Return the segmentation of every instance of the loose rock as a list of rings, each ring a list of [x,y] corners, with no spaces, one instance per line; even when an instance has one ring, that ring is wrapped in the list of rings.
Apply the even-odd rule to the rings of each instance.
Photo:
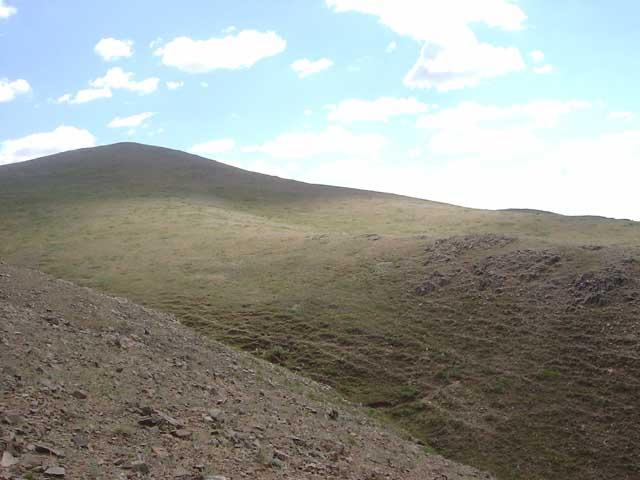
[[[54,477],[58,478],[63,477],[66,475],[66,469],[58,466],[53,466],[55,467],[50,467],[45,471],[45,475],[50,477]]]
[[[0,461],[0,466],[3,468],[8,468],[19,463],[19,460],[11,453],[9,451],[5,451],[2,456],[2,457]]]

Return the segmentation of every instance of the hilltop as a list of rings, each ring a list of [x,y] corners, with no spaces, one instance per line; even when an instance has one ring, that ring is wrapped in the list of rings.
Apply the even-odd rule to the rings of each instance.
[[[640,393],[640,363],[638,321],[640,317],[640,222],[590,217],[567,217],[547,212],[478,210],[388,194],[309,184],[249,172],[186,153],[138,144],[119,144],[64,153],[0,168],[0,257],[13,264],[37,268],[59,277],[175,315],[180,321],[213,338],[332,386],[352,401],[367,405],[370,414],[407,430],[444,456],[494,472],[499,478],[530,479],[559,478],[573,479],[632,478],[640,473],[636,399]]]

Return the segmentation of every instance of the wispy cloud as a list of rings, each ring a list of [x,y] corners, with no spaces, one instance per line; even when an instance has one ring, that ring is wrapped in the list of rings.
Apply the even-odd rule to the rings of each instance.
[[[183,87],[184,86],[184,82],[182,81],[168,81],[167,80],[166,85],[169,90],[176,90]]]
[[[336,105],[329,105],[326,107],[329,111],[328,118],[331,121],[345,123],[352,123],[362,121],[375,121],[386,122],[393,117],[407,115],[414,115],[426,112],[429,106],[413,97],[404,98],[390,97],[383,97],[373,100],[351,99],[345,100]]]
[[[152,93],[157,90],[160,80],[158,77],[152,77],[139,81],[134,80],[134,74],[130,72],[125,72],[121,67],[115,67],[108,70],[104,76],[89,82],[91,88],[81,90],[74,94],[68,93],[63,95],[57,99],[57,103],[62,103],[77,104],[90,102],[102,98],[111,98],[113,95],[112,90],[125,90],[144,95]]]
[[[116,117],[107,124],[108,128],[133,128],[138,127],[145,123],[145,122],[156,114],[153,112],[146,112],[137,114],[126,117]]]
[[[326,58],[322,58],[314,61],[305,58],[294,61],[291,65],[291,69],[297,74],[299,78],[303,78],[319,73],[332,67],[335,63],[330,59]]]

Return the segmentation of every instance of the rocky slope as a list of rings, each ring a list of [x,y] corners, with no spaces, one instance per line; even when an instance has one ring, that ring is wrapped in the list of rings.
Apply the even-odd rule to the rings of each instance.
[[[0,479],[70,478],[75,479],[166,478],[223,480],[247,478],[432,479],[487,479],[491,476],[423,452],[423,447],[388,432],[324,386],[201,337],[177,323],[173,317],[149,310],[122,299],[109,297],[36,272],[0,264]]]

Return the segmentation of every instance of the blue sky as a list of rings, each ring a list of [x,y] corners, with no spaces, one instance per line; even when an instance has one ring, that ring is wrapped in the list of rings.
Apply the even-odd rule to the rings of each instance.
[[[637,93],[640,4],[634,1],[536,0],[429,0],[183,1],[66,1],[0,0],[0,165],[68,149],[124,141],[150,143],[189,151],[248,169],[308,181],[386,191],[481,208],[535,207],[567,214],[588,214],[640,219],[640,97]]]

